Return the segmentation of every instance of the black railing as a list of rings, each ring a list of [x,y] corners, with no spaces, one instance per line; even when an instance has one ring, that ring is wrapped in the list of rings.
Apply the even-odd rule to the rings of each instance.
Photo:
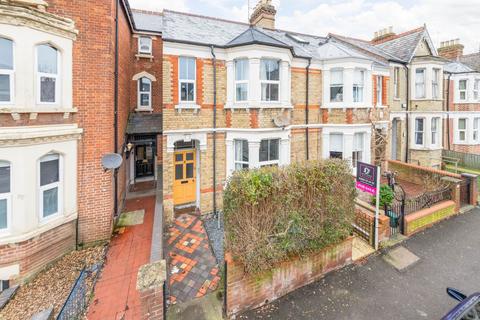
[[[405,202],[405,209],[404,214],[407,215],[420,210],[430,207],[435,204],[443,201],[452,199],[452,193],[450,188],[429,192],[426,192],[416,197],[412,198],[408,198]],[[393,206],[401,206],[401,203],[394,203]]]

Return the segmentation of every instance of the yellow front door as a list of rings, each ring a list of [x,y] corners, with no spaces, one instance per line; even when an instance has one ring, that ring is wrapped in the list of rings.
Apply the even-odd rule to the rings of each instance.
[[[173,193],[174,205],[179,205],[193,202],[196,200],[195,165],[195,150],[186,150],[176,151],[174,154],[174,178]]]

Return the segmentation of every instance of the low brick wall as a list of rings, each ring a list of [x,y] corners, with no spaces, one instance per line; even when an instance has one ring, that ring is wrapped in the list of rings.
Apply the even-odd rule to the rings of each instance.
[[[243,266],[233,261],[229,255],[226,255],[227,269],[227,284],[226,288],[227,308],[227,316],[235,315],[247,310],[259,307],[276,299],[296,289],[306,285],[319,279],[329,272],[340,268],[352,262],[352,245],[353,237],[349,237],[343,242],[326,248],[316,253],[303,258],[297,258],[284,262],[271,270],[260,274],[250,275],[245,274]]]
[[[458,179],[462,179],[461,175],[442,170],[435,169],[430,167],[426,167],[398,161],[394,160],[388,160],[388,170],[390,171],[397,172],[399,179],[408,181],[416,184],[423,185],[428,178],[434,176],[449,177]]]
[[[357,205],[355,209],[355,223],[364,230],[365,228],[362,224],[362,220],[366,220],[368,221],[367,225],[370,226],[369,230],[365,230],[369,233],[369,243],[374,246],[374,232],[375,208],[369,205],[362,201],[357,200]],[[389,239],[390,235],[390,218],[384,215],[382,209],[379,215],[379,242]],[[359,202],[362,204],[358,204]]]
[[[407,236],[409,236],[420,231],[424,230],[429,227],[435,224],[456,214],[456,204],[453,200],[448,200],[436,204],[431,207],[423,209],[414,213],[405,216],[405,232]]]
[[[166,260],[160,260],[155,262],[141,266],[138,271],[137,278],[136,289],[139,291],[141,308],[140,313],[139,320],[161,320],[165,318],[164,311],[165,306],[164,303],[164,284],[166,277]]]

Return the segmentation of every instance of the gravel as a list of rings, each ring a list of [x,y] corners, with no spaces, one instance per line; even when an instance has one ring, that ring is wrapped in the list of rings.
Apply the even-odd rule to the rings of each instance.
[[[12,300],[0,312],[0,320],[22,320],[29,319],[35,314],[48,308],[54,306],[55,317],[60,310],[68,296],[76,280],[84,266],[89,267],[104,260],[105,246],[98,246],[78,251],[71,252],[41,272],[26,284],[21,286]],[[92,288],[93,282],[87,282],[88,290]]]
[[[212,249],[219,265],[222,266],[224,261],[224,231],[223,216],[223,212],[219,212],[218,217],[215,215],[211,215],[204,220],[204,226],[209,238]],[[218,218],[220,218],[220,228],[218,228]]]

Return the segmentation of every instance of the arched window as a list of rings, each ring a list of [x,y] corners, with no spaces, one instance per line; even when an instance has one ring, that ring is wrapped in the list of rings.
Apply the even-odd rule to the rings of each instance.
[[[151,80],[146,77],[143,77],[138,80],[138,108],[141,109],[151,109],[151,95],[152,91]]]
[[[10,208],[11,204],[10,196],[11,190],[11,172],[10,163],[5,161],[0,161],[0,232],[8,229],[9,225]]]
[[[40,159],[39,166],[39,196],[40,218],[43,219],[56,215],[62,211],[62,182],[61,157],[57,154],[48,154]]]
[[[59,95],[59,54],[57,49],[47,44],[37,45],[37,70],[38,102],[41,104],[57,104]]]
[[[14,64],[13,45],[13,41],[5,38],[0,38],[0,104],[9,104],[13,102],[13,86]]]

